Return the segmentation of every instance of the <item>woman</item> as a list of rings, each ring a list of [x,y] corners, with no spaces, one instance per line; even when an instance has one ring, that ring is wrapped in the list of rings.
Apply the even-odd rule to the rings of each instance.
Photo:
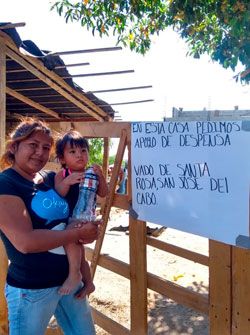
[[[22,121],[11,134],[1,161],[1,166],[5,168],[0,175],[0,224],[1,236],[5,246],[10,263],[8,271],[6,288],[5,292],[8,306],[10,335],[41,335],[45,333],[49,321],[52,315],[56,316],[58,323],[66,335],[91,335],[95,333],[89,305],[86,298],[82,299],[80,291],[83,285],[79,286],[71,295],[60,295],[58,290],[67,277],[68,273],[68,263],[66,255],[62,251],[62,245],[75,242],[88,243],[92,242],[98,237],[98,225],[89,222],[83,225],[71,225],[65,230],[69,212],[67,202],[56,193],[46,182],[39,172],[47,163],[53,144],[51,130],[41,121],[29,118]]]

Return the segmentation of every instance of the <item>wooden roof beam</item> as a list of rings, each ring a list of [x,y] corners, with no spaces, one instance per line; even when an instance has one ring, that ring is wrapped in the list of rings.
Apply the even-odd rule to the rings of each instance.
[[[72,122],[70,123],[75,122],[98,122],[98,120],[93,121],[93,119],[88,116],[83,116],[81,117],[80,117],[76,119],[72,120],[71,118],[66,119],[62,119],[59,121],[63,122]],[[54,120],[50,120],[47,122],[51,123],[54,122],[58,122],[58,120],[52,119]]]
[[[78,74],[66,76],[63,76],[60,78],[67,79],[82,77],[99,76],[107,75],[111,75],[122,74],[132,73],[135,71],[133,70],[122,70],[120,71],[102,72],[96,73]],[[22,79],[22,82],[36,82],[41,80],[38,78],[29,78],[27,79]],[[17,80],[9,80],[6,82],[11,83],[16,83],[20,82],[20,79],[15,79]]]
[[[59,65],[54,67],[54,69],[61,69],[69,67],[86,66],[91,64],[88,62],[84,62],[86,63],[79,63],[63,65]],[[23,68],[21,69],[17,69],[7,70],[6,73],[17,73],[30,72],[27,69]]]
[[[71,95],[70,97],[76,101],[76,99],[80,100],[82,108],[85,111],[87,108],[87,113],[95,118],[100,121],[112,121],[112,117],[106,113],[98,106],[93,103],[86,97],[82,93],[78,92],[73,88],[66,83],[60,76],[53,72],[49,70],[44,66],[40,60],[24,55],[20,55],[19,51],[10,38],[4,34],[0,33],[0,40],[7,45],[14,54],[16,52],[19,60],[18,63],[23,60],[28,67],[32,65],[35,73],[45,74],[45,78],[49,80],[43,80],[46,84],[50,86],[57,91],[59,91],[57,88],[65,89],[64,97],[68,91]],[[49,85],[53,79],[55,81],[55,85]],[[86,103],[89,109],[82,104],[83,103]],[[13,58],[13,53],[10,57]],[[60,86],[57,84],[59,82]],[[68,101],[70,99],[67,97]]]
[[[31,99],[36,98],[44,98],[57,97],[64,98],[59,94],[53,94],[49,95],[29,95],[28,98],[33,98]],[[15,91],[18,91],[16,88]],[[64,100],[63,100],[64,102],[66,101]]]
[[[129,122],[115,122],[115,127],[113,122],[107,122],[104,124],[98,123],[100,122],[95,122],[77,123],[76,120],[73,120],[73,124],[75,125],[75,129],[82,133],[86,137],[98,137],[96,138],[104,137],[108,137],[112,138],[113,137],[117,138],[116,137],[120,138],[121,134],[121,132],[123,129],[127,130],[128,141],[132,140],[131,139],[131,123]]]
[[[47,90],[51,90],[52,88],[48,86],[49,87],[39,87],[27,88],[23,88],[15,89],[15,91],[32,91]]]
[[[7,87],[6,88],[6,93],[27,104],[38,110],[42,111],[44,113],[52,116],[56,118],[56,119],[60,119],[60,116],[55,112],[35,102],[28,98],[13,90]]]
[[[77,106],[85,112],[92,116],[100,121],[104,121],[103,118],[92,110],[91,110],[73,96],[71,95],[49,77],[52,75],[48,76],[39,71],[41,70],[40,69],[35,67],[26,60],[27,56],[21,56],[9,48],[7,47],[6,53],[13,59],[26,68],[34,75],[44,82],[51,88],[52,88],[58,92],[62,95],[68,100]],[[63,81],[61,77],[56,75],[54,76],[59,78],[57,79],[59,83]],[[29,61],[34,61],[33,59],[29,58]],[[105,115],[106,117],[106,115],[107,114],[102,111]],[[42,64],[40,64],[40,67],[42,67]]]
[[[38,101],[40,102],[35,101],[35,102],[43,104],[66,104],[68,103],[69,105],[69,102],[64,100],[48,100],[46,101]],[[20,102],[16,102],[12,100],[13,101],[9,100],[8,101],[8,106],[15,105],[23,104]],[[32,97],[26,97],[30,99],[30,98],[34,98]],[[78,108],[75,106],[74,106],[74,107]]]

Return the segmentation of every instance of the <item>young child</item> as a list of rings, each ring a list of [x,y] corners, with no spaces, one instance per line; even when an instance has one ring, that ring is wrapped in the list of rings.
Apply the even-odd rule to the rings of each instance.
[[[60,162],[63,169],[58,172],[55,177],[55,188],[58,193],[66,198],[68,202],[71,216],[78,199],[79,191],[79,184],[84,178],[84,174],[89,158],[89,146],[88,142],[78,131],[70,130],[60,137],[56,142],[56,155]],[[69,274],[59,291],[60,294],[69,294],[83,279],[84,285],[84,295],[88,295],[93,292],[95,288],[91,278],[90,268],[85,256],[84,249],[81,244],[70,244],[65,246],[65,250],[68,257],[69,265]],[[97,194],[101,197],[105,197],[108,190],[106,182],[101,169],[99,165],[94,164],[93,167],[94,172],[98,177],[98,183]]]

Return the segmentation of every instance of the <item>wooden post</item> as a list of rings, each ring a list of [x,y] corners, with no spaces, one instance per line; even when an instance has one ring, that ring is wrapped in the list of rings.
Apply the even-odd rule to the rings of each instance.
[[[238,335],[249,334],[250,330],[250,291],[249,287],[250,283],[250,250],[237,247],[233,247],[232,250],[232,299],[233,303],[232,316],[232,335]]]
[[[147,245],[146,226],[146,222],[137,220],[130,215],[129,218],[129,238],[130,260],[130,308],[131,330],[131,335],[145,335],[148,333],[147,316],[148,312],[147,307]],[[131,168],[131,138],[129,137],[127,142],[128,156],[128,174],[127,191],[129,202],[132,203],[132,191]]]
[[[116,157],[109,187],[109,192],[107,196],[105,205],[103,211],[103,223],[100,229],[100,235],[97,241],[96,242],[93,254],[91,261],[91,274],[93,278],[95,278],[94,277],[100,254],[102,245],[104,238],[109,217],[110,210],[112,206],[117,181],[119,172],[120,170],[123,157],[127,141],[127,133],[125,129],[122,131],[120,140]]]
[[[106,180],[107,180],[108,175],[109,159],[109,139],[108,137],[104,137],[104,145],[103,162],[103,173]]]
[[[231,294],[232,290],[231,283],[231,274],[232,252],[232,246],[222,243],[211,240],[209,240],[209,305],[210,327],[210,334],[213,335],[221,334],[222,335],[231,335],[231,321],[232,299]]]
[[[127,173],[128,173],[127,180],[127,189],[128,199],[130,203],[132,200],[132,181],[131,164],[131,137],[128,137],[127,144],[128,156]]]
[[[5,46],[0,43],[0,155],[2,155],[4,151],[5,144],[6,130],[6,57]],[[0,335],[7,335],[8,333],[7,307],[4,294],[4,290],[6,278],[8,263],[7,257],[3,243],[0,238]]]
[[[130,256],[130,286],[131,284],[130,296],[131,306],[130,304],[131,318],[131,335],[147,335],[147,276],[146,253],[146,222],[140,221],[133,219],[130,215],[129,222],[129,234]]]
[[[109,160],[109,138],[105,137],[103,138],[104,144],[103,159],[102,166],[103,174],[106,181],[108,180],[108,176]],[[98,197],[98,201],[100,205],[100,214],[102,214],[104,213],[104,209],[106,200],[106,196],[105,198]]]

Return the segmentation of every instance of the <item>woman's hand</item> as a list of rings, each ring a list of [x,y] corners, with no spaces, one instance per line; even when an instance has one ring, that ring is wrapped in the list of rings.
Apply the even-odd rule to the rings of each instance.
[[[102,220],[93,221],[89,222],[84,222],[80,220],[71,218],[69,220],[69,224],[66,229],[78,229],[79,231],[79,243],[84,244],[86,244],[91,243],[97,239],[99,235],[100,225],[102,224]]]

